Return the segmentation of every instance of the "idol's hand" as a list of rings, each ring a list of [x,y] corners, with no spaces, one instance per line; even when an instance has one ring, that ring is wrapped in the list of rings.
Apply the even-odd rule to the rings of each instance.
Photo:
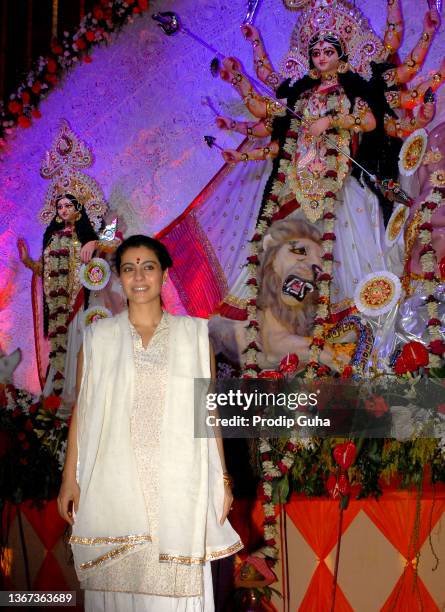
[[[74,480],[63,480],[62,483],[57,500],[59,515],[72,526],[74,523],[74,518],[73,513],[77,513],[80,495],[80,489],[78,483]]]
[[[322,117],[313,122],[308,128],[308,132],[313,136],[319,136],[331,127],[330,117]]]
[[[437,9],[434,7],[426,13],[424,20],[424,30],[431,34],[435,32],[440,25],[440,15]]]
[[[220,524],[223,525],[229,513],[232,508],[233,500],[233,496],[231,486],[226,482],[224,482],[224,497],[223,512],[220,520]]]
[[[216,126],[221,129],[225,129],[227,130],[234,129],[233,123],[234,124],[236,125],[236,122],[232,119],[227,117],[219,116],[215,119]]]
[[[225,149],[227,150],[222,151],[222,155],[226,163],[233,164],[235,164],[241,161],[242,161],[242,154],[238,151],[230,149]]]
[[[423,116],[424,120],[428,123],[431,122],[434,117],[435,113],[435,103],[433,102],[427,102],[421,107],[421,111],[420,111]]]
[[[96,240],[92,240],[82,246],[80,254],[82,263],[88,263],[91,259],[97,247],[97,244]]]
[[[21,261],[24,262],[29,259],[29,253],[27,245],[24,239],[20,237],[17,241],[17,245],[19,256]]]
[[[254,43],[258,41],[259,43],[259,38],[260,38],[258,29],[254,26],[250,24],[243,24],[241,27],[241,31],[247,41]]]

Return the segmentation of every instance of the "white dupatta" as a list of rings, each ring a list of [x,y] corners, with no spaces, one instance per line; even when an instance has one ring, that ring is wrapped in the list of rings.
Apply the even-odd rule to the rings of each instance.
[[[150,530],[130,436],[130,417],[133,404],[134,372],[133,345],[127,310],[116,317],[99,321],[86,330],[84,341],[84,370],[78,402],[78,480],[81,491],[79,507],[75,520],[71,542],[78,577],[81,581],[104,564],[109,564],[150,544]],[[230,555],[243,548],[239,538],[227,520],[222,527],[219,522],[223,507],[224,490],[221,465],[215,438],[194,438],[194,378],[210,378],[207,321],[188,317],[177,317],[164,313],[169,319],[169,368],[160,446],[159,552],[161,561],[191,564]],[[205,418],[203,405],[200,415]]]

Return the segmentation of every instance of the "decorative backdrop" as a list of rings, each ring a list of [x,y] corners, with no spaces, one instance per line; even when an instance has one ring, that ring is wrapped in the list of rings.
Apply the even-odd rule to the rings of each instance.
[[[222,164],[218,150],[209,150],[203,142],[203,134],[215,134],[223,147],[231,147],[240,144],[242,137],[218,132],[214,125],[214,113],[207,103],[206,96],[219,114],[241,116],[244,106],[226,83],[212,77],[209,68],[212,55],[181,34],[171,38],[165,37],[150,18],[150,12],[175,9],[190,28],[226,53],[239,56],[248,70],[252,70],[250,45],[243,40],[239,28],[247,10],[244,0],[169,0],[151,3],[152,10],[123,30],[109,45],[93,50],[91,63],[84,63],[76,67],[40,107],[42,117],[26,129],[18,129],[8,141],[0,162],[0,348],[7,353],[19,345],[24,351],[23,362],[16,371],[15,384],[37,393],[38,385],[33,352],[33,337],[30,301],[30,274],[18,261],[15,243],[19,236],[26,237],[33,257],[37,257],[41,248],[42,228],[36,219],[43,202],[46,185],[39,175],[39,165],[57,130],[59,120],[64,117],[95,152],[96,160],[91,172],[103,187],[112,209],[120,215],[122,232],[157,232],[179,215],[219,170]],[[272,60],[277,67],[286,51],[296,15],[286,10],[280,0],[262,0],[256,21],[262,32]],[[404,0],[406,32],[402,53],[412,47],[421,31],[419,13],[427,10],[427,0],[416,3]],[[357,5],[367,14],[378,34],[383,32],[386,0],[358,0]],[[438,34],[424,70],[436,68],[445,52],[445,38]],[[173,300],[178,297],[171,288]]]

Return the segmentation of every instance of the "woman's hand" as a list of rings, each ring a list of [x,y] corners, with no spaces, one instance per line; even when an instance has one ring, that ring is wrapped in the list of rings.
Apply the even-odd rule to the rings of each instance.
[[[57,500],[59,515],[72,526],[74,523],[73,511],[77,512],[80,495],[80,489],[78,483],[73,479],[62,480],[62,483]]]
[[[231,485],[224,480],[224,497],[223,512],[220,520],[220,524],[223,525],[229,513],[232,508],[233,501],[233,497]]]
[[[91,259],[97,247],[97,244],[96,240],[93,240],[86,243],[86,244],[82,246],[80,253],[82,263],[88,263]]]
[[[17,245],[19,256],[21,261],[24,262],[29,259],[29,253],[27,245],[24,239],[20,237],[17,241]]]
[[[432,34],[439,28],[441,20],[440,15],[436,7],[434,7],[428,11],[425,16],[424,21],[424,29],[427,33]]]
[[[238,151],[230,149],[227,149],[221,152],[225,162],[231,164],[235,164],[241,161],[242,161],[241,153]]]
[[[331,125],[330,117],[326,116],[327,117],[322,117],[313,122],[308,129],[308,132],[313,136],[319,136],[329,129]]]

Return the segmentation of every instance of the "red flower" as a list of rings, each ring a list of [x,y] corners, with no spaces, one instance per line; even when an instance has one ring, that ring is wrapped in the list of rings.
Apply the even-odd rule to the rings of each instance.
[[[30,95],[28,91],[24,91],[22,95],[22,100],[25,105],[28,105],[30,101]]]
[[[340,492],[343,496],[345,496],[349,495],[351,489],[349,480],[346,474],[341,474],[338,479],[338,488]]]
[[[435,210],[437,208],[437,204],[434,202],[429,202],[425,203],[426,208],[430,210]]]
[[[61,55],[63,51],[63,50],[62,46],[56,43],[55,43],[51,45],[51,49],[54,55]]]
[[[346,379],[351,377],[353,373],[353,369],[351,365],[346,365],[343,369],[342,373],[341,374],[341,378]]]
[[[93,42],[95,39],[95,33],[92,31],[87,31],[85,34],[86,39],[90,42]],[[127,4],[128,4],[128,0],[127,0]]]
[[[321,377],[322,376],[328,375],[330,371],[330,369],[329,367],[325,365],[321,365],[319,368],[318,366],[317,375]]]
[[[61,398],[54,395],[50,395],[50,396],[43,398],[43,405],[45,409],[51,412],[56,413],[60,406],[61,402]]]
[[[343,469],[347,469],[352,466],[355,461],[357,451],[356,446],[351,440],[345,443],[337,444],[333,451],[333,455],[334,459],[339,466]]]
[[[325,253],[322,257],[323,260],[329,261],[333,261],[334,258],[332,253]]]
[[[444,279],[445,277],[445,256],[443,257],[442,257],[438,265],[440,274],[442,279]]]
[[[402,352],[400,356],[405,364],[408,370],[412,372],[417,370],[421,367],[427,366],[429,362],[429,355],[427,350],[423,344],[417,341],[413,341],[408,343],[403,347]],[[438,323],[440,324],[440,320]]]
[[[18,119],[18,125],[23,128],[28,128],[31,126],[31,122],[30,118],[23,115],[20,115]]]
[[[283,462],[279,461],[278,463],[278,467],[282,474],[287,474],[287,473],[289,469]]]
[[[259,264],[259,260],[257,255],[252,255],[247,258],[248,263]]]
[[[333,219],[335,218],[335,214],[331,212],[326,212],[323,216],[324,219]]]
[[[21,444],[21,448],[24,450],[28,450],[30,447],[30,446],[29,442],[26,441]]]
[[[272,370],[263,370],[258,374],[258,378],[264,379],[277,380],[282,379],[284,378],[283,373]]]
[[[394,372],[399,376],[404,374],[408,372],[408,368],[400,354],[400,356],[397,359],[394,365]]]
[[[378,418],[384,415],[389,409],[388,405],[383,397],[373,395],[369,400],[365,400],[365,410],[371,413]]]
[[[36,81],[32,86],[31,88],[33,93],[37,95],[40,93],[42,87],[40,82],[38,81]]]
[[[11,113],[15,114],[19,114],[21,113],[23,109],[22,104],[15,100],[13,100],[8,103],[8,109]]]
[[[425,280],[434,280],[435,274],[434,276],[434,272],[427,272],[423,274],[425,275],[424,276]]]
[[[338,499],[339,495],[339,491],[337,479],[335,474],[331,473],[326,483],[326,488],[328,492],[332,499]]]
[[[133,9],[133,13],[136,14],[140,14],[141,11],[139,7],[134,7]]]
[[[25,440],[26,438],[26,434],[23,432],[19,432],[17,435],[17,439],[21,441]]]
[[[322,281],[330,281],[332,280],[332,276],[330,274],[326,273],[321,273],[318,277],[318,279],[317,280],[321,282]]]
[[[32,116],[37,119],[40,119],[42,116],[41,112],[37,109],[33,109],[32,112]]]
[[[22,414],[22,410],[18,407],[12,411],[12,417],[14,418],[18,417]]]
[[[335,241],[336,239],[336,237],[334,233],[330,232],[323,233],[322,240],[326,240]]]
[[[81,37],[75,41],[75,44],[78,50],[82,50],[86,49],[87,45],[86,41]]]
[[[299,363],[299,357],[295,354],[289,354],[281,360],[278,368],[281,373],[286,374],[293,374],[297,370]]]
[[[323,338],[319,338],[315,337],[313,339],[313,344],[316,346],[321,348],[324,347],[325,343],[324,339]]]
[[[93,8],[93,15],[96,20],[100,20],[103,19],[104,15],[104,14],[101,8],[96,6],[96,7]]]
[[[57,70],[57,62],[52,58],[48,58],[47,63],[47,68],[48,72],[54,74]]]
[[[37,404],[32,404],[29,408],[29,412],[30,414],[34,414],[38,411],[39,405]]]
[[[431,244],[425,244],[422,248],[419,253],[419,257],[420,256],[424,255],[429,252],[433,252],[434,250]]]
[[[438,412],[444,416],[445,416],[445,404],[441,404],[437,406],[437,412]]]
[[[148,8],[148,0],[138,0],[138,4],[140,9],[143,11],[147,10]]]
[[[57,79],[56,75],[47,73],[45,73],[44,77],[47,82],[53,85],[53,86],[57,84]]]
[[[28,459],[26,457],[22,457],[21,459],[20,457],[20,463],[23,465],[27,465],[28,463]]]
[[[91,56],[87,55],[85,55],[83,59],[84,62],[87,63],[91,63],[93,60]]]
[[[442,340],[438,339],[431,341],[428,347],[431,352],[432,353],[436,355],[442,355],[445,351],[445,344]]]
[[[440,320],[436,318],[433,318],[429,320],[427,324],[429,326],[439,326],[441,325],[441,321]]]
[[[27,419],[25,423],[24,427],[26,431],[33,431],[33,424],[31,419]]]
[[[428,222],[424,223],[419,226],[419,230],[424,230],[431,231],[433,230],[433,226],[432,223]]]

